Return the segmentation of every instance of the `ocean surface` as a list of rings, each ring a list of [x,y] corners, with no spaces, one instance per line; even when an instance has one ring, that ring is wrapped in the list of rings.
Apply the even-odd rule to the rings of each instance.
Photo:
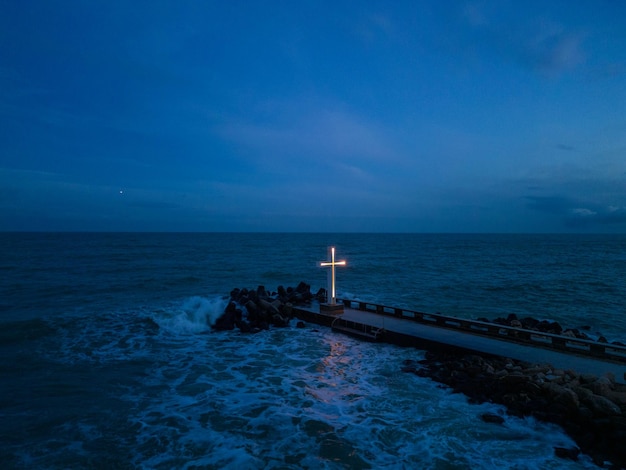
[[[569,327],[589,326],[589,335],[604,335],[610,340],[626,340],[626,235],[286,234],[0,233],[0,461],[3,469],[129,468],[150,469],[331,469],[354,468],[415,469],[562,469],[595,468],[587,457],[573,463],[555,457],[553,447],[575,445],[560,428],[528,419],[506,417],[503,427],[481,421],[484,411],[504,415],[504,408],[492,404],[470,405],[465,398],[425,378],[401,372],[403,360],[423,358],[424,351],[381,344],[363,343],[321,327],[271,329],[257,334],[212,331],[210,325],[224,309],[232,288],[265,286],[270,291],[307,281],[313,292],[326,285],[326,271],[318,266],[332,244],[348,266],[337,268],[338,297],[472,318],[516,315],[555,320]]]

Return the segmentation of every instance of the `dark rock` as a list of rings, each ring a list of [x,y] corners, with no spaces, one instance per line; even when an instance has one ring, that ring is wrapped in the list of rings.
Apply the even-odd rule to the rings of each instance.
[[[546,320],[543,320],[536,324],[536,330],[547,333],[556,334],[561,334],[563,330],[562,326],[557,322],[550,322]]]
[[[597,415],[604,416],[613,416],[620,415],[621,411],[620,407],[607,398],[596,394],[592,394],[592,396],[585,400],[585,404]]]
[[[244,306],[247,312],[247,316],[249,321],[254,322],[258,319],[258,306],[253,301],[249,300]]]
[[[296,328],[305,328],[305,323],[302,321],[298,321],[296,324]]]
[[[256,295],[257,293],[257,298],[261,299],[265,299],[269,297],[269,295],[263,285],[259,285],[257,288]]]
[[[289,303],[282,304],[279,310],[283,316],[284,316],[289,319],[293,318],[294,314],[293,313],[293,306],[292,304],[288,302]]]
[[[574,460],[572,461],[577,461],[581,450],[576,447],[572,448],[554,447],[555,455],[560,458],[565,459]]]
[[[481,418],[484,422],[496,424],[503,424],[505,420],[502,416],[496,414],[490,413],[482,413]]]
[[[614,382],[611,381],[609,377],[604,376],[599,378],[591,384],[590,388],[592,392],[598,395],[604,396],[606,397],[614,388]]]
[[[563,330],[562,326],[557,322],[553,322],[550,324],[550,328],[549,332],[555,334],[561,334]]]
[[[530,317],[526,317],[521,319],[521,323],[525,329],[532,329],[530,330],[536,329],[537,326],[539,322],[537,319]]]
[[[236,326],[240,329],[241,332],[246,333],[252,332],[253,330],[252,326],[247,322],[248,321],[243,320],[239,322],[238,322]]]
[[[506,320],[509,324],[513,321],[517,321],[518,319],[517,315],[513,313],[512,313],[510,314],[509,314]]]
[[[272,316],[272,325],[278,327],[284,327],[288,326],[288,321],[281,315],[277,313],[273,315]]]
[[[233,330],[235,327],[235,323],[237,320],[237,308],[235,303],[231,301],[227,306],[223,314],[218,318],[213,326],[214,329],[219,330]]]

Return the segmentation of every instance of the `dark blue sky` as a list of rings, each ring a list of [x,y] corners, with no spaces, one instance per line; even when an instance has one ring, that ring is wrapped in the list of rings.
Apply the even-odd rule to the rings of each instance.
[[[441,2],[391,1],[22,1],[0,0],[0,230],[232,231],[626,232],[626,3],[614,1],[449,1]]]

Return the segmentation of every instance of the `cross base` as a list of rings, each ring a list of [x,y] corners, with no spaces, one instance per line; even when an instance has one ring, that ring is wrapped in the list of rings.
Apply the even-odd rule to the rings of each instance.
[[[321,303],[320,306],[320,313],[327,313],[335,315],[344,313],[344,307],[343,303],[337,303],[333,304],[325,303]]]

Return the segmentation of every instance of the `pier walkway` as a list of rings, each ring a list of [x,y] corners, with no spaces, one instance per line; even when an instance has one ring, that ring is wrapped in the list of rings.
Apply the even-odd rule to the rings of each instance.
[[[626,347],[550,334],[436,314],[429,314],[345,300],[343,313],[321,312],[316,304],[310,308],[294,307],[294,313],[302,320],[331,327],[335,330],[370,341],[380,341],[427,350],[448,350],[453,349],[510,358],[538,364],[550,364],[555,368],[600,376],[606,373],[613,373],[618,383],[626,383]],[[350,308],[355,303],[359,308]]]

